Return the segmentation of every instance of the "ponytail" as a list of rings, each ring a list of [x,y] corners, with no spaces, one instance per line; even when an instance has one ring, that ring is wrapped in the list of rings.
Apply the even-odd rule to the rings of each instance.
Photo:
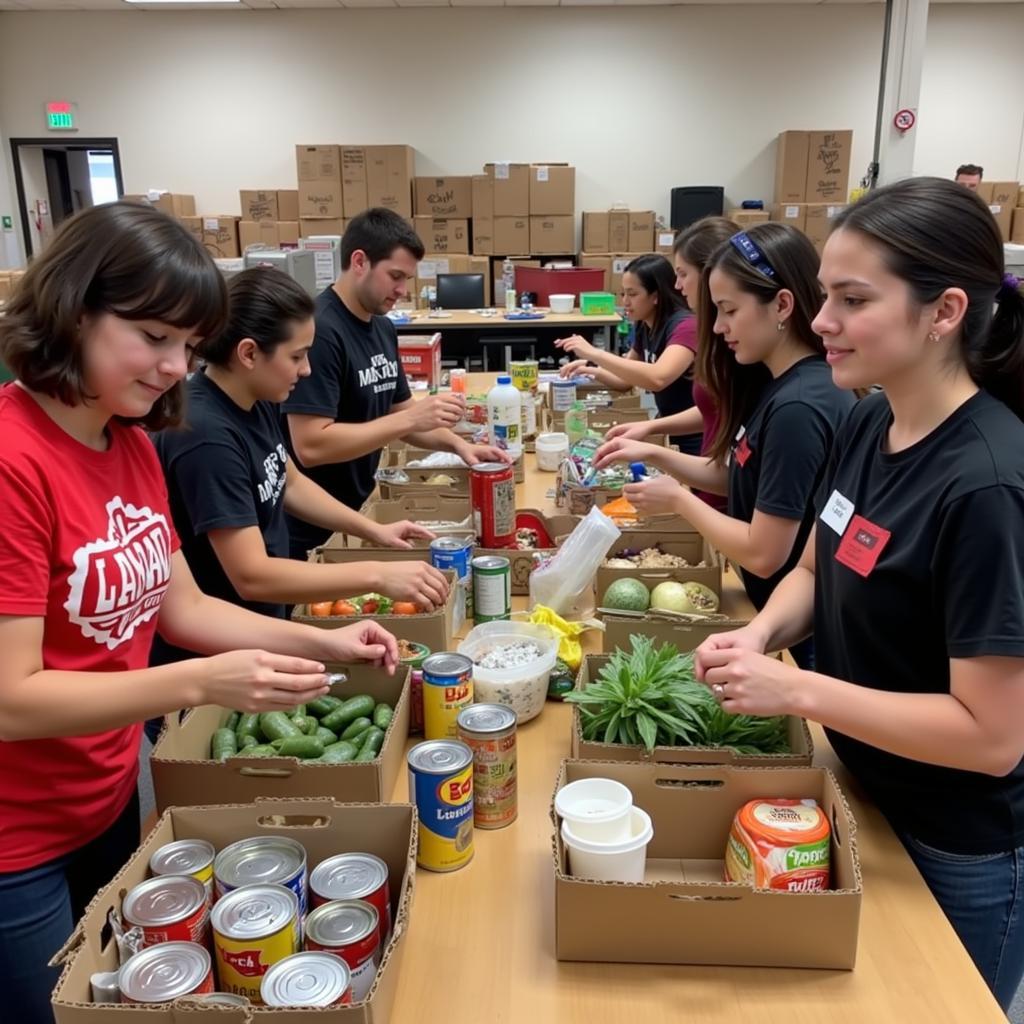
[[[1019,418],[1024,419],[1024,299],[1018,279],[1008,274],[997,296],[997,304],[987,336],[980,346],[966,348],[965,355],[968,369],[974,381],[1008,406]]]

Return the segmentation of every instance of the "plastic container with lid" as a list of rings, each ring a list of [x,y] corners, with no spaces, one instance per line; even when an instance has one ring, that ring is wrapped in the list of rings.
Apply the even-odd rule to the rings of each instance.
[[[653,828],[650,816],[640,808],[635,806],[630,808],[628,819],[628,833],[623,839],[613,841],[585,839],[577,835],[570,820],[563,820],[561,832],[563,842],[568,849],[569,869],[573,876],[605,881],[613,881],[639,883],[644,881],[647,846],[653,837]]]
[[[487,408],[489,425],[490,443],[508,451],[515,459],[522,455],[522,397],[520,391],[513,386],[509,375],[499,375],[495,386],[490,389],[487,396]]]
[[[556,432],[539,434],[536,440],[536,461],[538,469],[548,471],[557,471],[562,461],[569,455],[569,438],[566,433]]]

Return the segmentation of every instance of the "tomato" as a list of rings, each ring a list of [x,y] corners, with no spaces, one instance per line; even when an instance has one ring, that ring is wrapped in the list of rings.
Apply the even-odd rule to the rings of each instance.
[[[341,599],[333,603],[331,614],[335,616],[350,616],[359,614],[355,606],[348,600]]]
[[[310,603],[309,608],[310,614],[315,617],[329,617],[332,613],[332,602],[328,601]]]
[[[401,601],[397,601],[393,604],[392,611],[394,615],[412,615],[419,614],[421,610],[419,606],[413,602]]]
[[[378,610],[380,606],[380,602],[375,599],[371,599],[364,602],[362,608],[362,614],[375,614]]]

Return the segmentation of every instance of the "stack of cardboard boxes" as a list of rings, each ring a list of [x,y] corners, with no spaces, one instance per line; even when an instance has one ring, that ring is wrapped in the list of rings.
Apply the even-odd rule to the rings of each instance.
[[[779,134],[776,162],[775,200],[771,212],[771,220],[791,224],[806,233],[820,252],[830,230],[831,221],[847,203],[853,131],[837,131],[787,131]]]
[[[1010,241],[1016,244],[1024,244],[1024,186],[1018,190],[1017,205],[1013,213],[1011,221],[1011,230]]]
[[[185,216],[180,218],[183,224],[204,246],[214,259],[238,259],[241,254],[239,246],[239,217],[231,215],[218,215],[216,216]]]
[[[1003,241],[1024,244],[1024,213],[1017,207],[1024,207],[1024,197],[1019,182],[1015,181],[983,181],[978,185],[977,193],[988,205],[1000,229]]]
[[[122,197],[124,201],[144,203],[155,207],[173,217],[180,219],[187,216],[194,216],[196,208],[194,195],[189,194],[173,193],[157,190],[151,190],[144,194],[127,194]]]
[[[299,236],[298,190],[240,190],[241,219],[239,223],[239,247],[242,254],[250,245],[260,245],[272,248],[297,248]]]
[[[577,266],[603,270],[605,274],[604,288],[617,296],[621,293],[621,280],[624,269],[636,257],[658,250],[667,256],[671,253],[673,237],[671,232],[656,231],[656,217],[653,211],[608,210],[608,211],[583,213],[583,246],[577,261]]]

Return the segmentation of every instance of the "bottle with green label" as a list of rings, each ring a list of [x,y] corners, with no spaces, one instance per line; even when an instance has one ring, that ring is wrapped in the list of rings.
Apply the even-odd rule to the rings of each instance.
[[[587,436],[588,426],[588,415],[585,403],[577,399],[566,413],[565,420],[565,429],[571,446]]]

